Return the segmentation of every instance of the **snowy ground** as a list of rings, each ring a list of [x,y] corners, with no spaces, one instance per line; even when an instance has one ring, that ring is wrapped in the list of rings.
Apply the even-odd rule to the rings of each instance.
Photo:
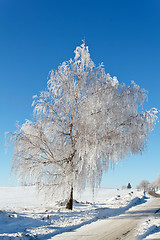
[[[137,230],[137,235],[139,240],[143,239],[150,240],[154,239],[156,240],[160,239],[160,219],[158,215],[158,217],[150,216],[148,218],[144,219],[140,222],[138,227]]]
[[[82,226],[98,221],[102,219],[120,215],[134,206],[141,203],[143,197],[143,193],[134,190],[101,189],[95,193],[94,201],[91,193],[88,189],[80,196],[75,196],[76,202],[74,202],[74,207],[73,211],[66,210],[64,206],[63,207],[60,201],[53,205],[55,206],[45,203],[43,197],[36,199],[35,187],[29,187],[21,188],[23,187],[4,188],[0,187],[0,239],[10,240],[15,239],[54,239],[54,237],[64,232],[78,229]],[[160,239],[160,219],[151,216],[140,223],[137,229],[137,234],[140,239]]]

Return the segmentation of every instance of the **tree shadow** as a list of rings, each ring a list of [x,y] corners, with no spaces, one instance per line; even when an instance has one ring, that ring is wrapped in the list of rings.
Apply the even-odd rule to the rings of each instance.
[[[11,211],[0,211],[0,234],[8,233],[8,234],[20,232],[25,232],[26,235],[28,233],[27,229],[35,227],[47,226],[47,224],[40,216],[39,218],[29,217],[28,214],[22,213],[18,213]]]
[[[0,234],[7,233],[15,233],[19,232],[21,233],[23,237],[18,239],[43,239],[45,240],[50,239],[55,236],[59,234],[61,234],[65,232],[72,232],[81,227],[90,223],[95,222],[99,219],[105,219],[123,214],[131,208],[131,207],[145,203],[147,199],[144,195],[141,199],[137,197],[132,200],[127,206],[119,208],[97,208],[89,210],[86,210],[90,213],[94,213],[94,217],[90,219],[74,225],[63,227],[54,226],[54,221],[59,218],[59,213],[53,211],[45,213],[38,213],[35,218],[33,214],[32,213],[33,217],[28,215],[28,214],[23,213],[9,212],[4,211],[0,212]],[[74,211],[70,212],[61,212],[61,217],[66,217],[70,218],[74,216],[75,215],[80,217],[84,215],[85,217],[86,211],[84,210],[79,212]],[[39,228],[44,228],[44,230],[46,230],[44,234],[38,234],[34,235],[30,233],[30,229]],[[51,214],[51,219],[47,218],[47,214]],[[4,237],[2,238],[7,240],[7,237],[3,236]],[[52,218],[53,215],[53,223],[51,222]],[[14,221],[16,221],[16,228],[14,222]],[[8,239],[12,239],[12,237],[8,237]],[[138,214],[143,215],[141,214],[144,214],[139,212]],[[43,214],[44,218],[41,218]],[[1,222],[3,222],[2,226]],[[47,230],[48,228],[48,232],[47,234]]]
[[[119,216],[117,215],[123,214],[131,208],[131,207],[136,206],[142,204],[146,202],[148,198],[144,196],[141,199],[139,198],[138,197],[132,200],[131,201],[127,206],[119,208],[98,208],[94,210],[98,213],[92,219],[85,221],[80,224],[70,226],[57,229],[54,233],[51,233],[43,235],[42,234],[38,235],[38,239],[43,239],[45,240],[50,239],[55,236],[66,232],[73,232],[79,228],[83,226],[97,221],[98,220],[106,219],[110,217]],[[65,214],[67,214],[66,212]],[[51,227],[52,229],[52,226]]]
[[[138,236],[138,240],[141,240],[147,237],[152,234],[160,232],[160,227],[155,226],[157,225],[152,225],[151,227],[147,229],[147,231],[143,234]],[[155,238],[153,239],[155,240]]]

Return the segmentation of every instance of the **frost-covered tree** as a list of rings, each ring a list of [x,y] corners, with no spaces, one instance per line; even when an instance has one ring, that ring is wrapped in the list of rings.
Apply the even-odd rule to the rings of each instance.
[[[155,182],[151,182],[153,183],[150,183],[148,187],[149,189],[150,190],[155,192],[157,187],[156,188]]]
[[[137,187],[137,189],[143,189],[145,191],[149,189],[150,183],[148,180],[142,180]]]
[[[133,82],[128,86],[119,83],[116,77],[112,77],[105,73],[103,64],[96,66],[90,57],[88,47],[83,43],[81,46],[76,48],[74,58],[62,63],[57,70],[50,72],[46,90],[41,92],[39,96],[35,96],[33,101],[34,111],[34,121],[27,120],[23,125],[18,127],[17,131],[11,137],[15,141],[12,171],[22,179],[22,183],[27,182],[32,182],[37,183],[40,189],[47,189],[47,196],[57,197],[57,194],[68,199],[68,206],[72,210],[73,200],[73,189],[83,190],[87,184],[93,188],[99,186],[101,182],[102,174],[108,170],[109,164],[113,165],[128,155],[141,153],[145,148],[150,131],[154,129],[155,124],[157,117],[157,109],[152,109],[148,111],[143,111],[143,104],[147,96],[146,90],[142,89]]]
[[[159,174],[155,181],[154,180],[151,184],[152,189],[157,191],[160,187],[160,174]]]

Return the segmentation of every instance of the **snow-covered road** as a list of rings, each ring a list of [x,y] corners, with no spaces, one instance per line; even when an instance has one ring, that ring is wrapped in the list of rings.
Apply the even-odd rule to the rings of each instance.
[[[135,240],[137,235],[139,240],[149,240],[153,239],[160,240],[160,198],[156,198],[148,195],[146,199],[141,192],[134,190],[104,189],[104,188],[97,190],[93,201],[93,196],[89,189],[85,190],[82,195],[75,195],[74,208],[72,212],[65,209],[65,201],[57,201],[53,204],[44,201],[44,196],[40,195],[37,199],[36,194],[36,190],[33,186],[24,188],[20,187],[0,187],[0,239],[11,240],[17,239],[18,240],[32,239],[47,240],[53,239],[54,240],[117,240],[128,239]]]
[[[138,226],[144,218],[144,222],[146,218],[157,215],[157,218],[160,214],[159,209],[160,211],[160,199],[154,198],[152,198],[148,201],[146,203],[144,198],[144,203],[133,207],[124,214],[120,215],[116,217],[112,217],[104,220],[100,220],[84,226],[80,228],[75,231],[68,232],[55,236],[51,239],[58,240],[92,240],[123,240],[121,239],[130,240],[138,239],[136,238]],[[144,239],[142,235],[139,235],[139,239]],[[148,238],[151,239],[153,238]]]

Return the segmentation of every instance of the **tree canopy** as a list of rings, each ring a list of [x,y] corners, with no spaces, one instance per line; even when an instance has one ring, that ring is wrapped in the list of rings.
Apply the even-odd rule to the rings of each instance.
[[[155,123],[157,119],[157,110],[154,108],[147,111],[143,111],[143,104],[147,97],[147,91],[141,88],[132,81],[130,87],[124,84],[120,84],[116,77],[112,77],[105,73],[103,64],[96,66],[90,57],[88,48],[84,43],[76,48],[74,58],[64,62],[57,69],[50,72],[46,90],[42,91],[38,96],[34,96],[33,107],[33,120],[28,120],[13,133],[11,138],[15,143],[12,169],[18,178],[19,175],[23,184],[27,182],[37,183],[40,189],[47,188],[47,194],[54,196],[58,194],[66,198],[70,196],[71,188],[82,190],[88,184],[93,188],[100,185],[103,172],[108,170],[109,164],[114,164],[131,154],[137,154],[145,150],[150,131],[154,129]]]

